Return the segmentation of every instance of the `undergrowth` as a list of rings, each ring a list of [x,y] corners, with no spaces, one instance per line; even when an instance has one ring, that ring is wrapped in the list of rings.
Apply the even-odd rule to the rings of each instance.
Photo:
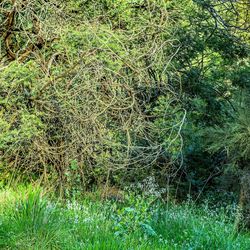
[[[23,188],[17,192],[9,189],[1,190],[0,195],[0,249],[7,249],[96,249],[172,249],[249,249],[250,243],[250,236],[245,233],[236,233],[233,222],[236,209],[232,207],[211,210],[206,206],[197,207],[190,202],[182,205],[164,204],[160,202],[152,202],[152,199],[130,194],[126,196],[122,202],[94,199],[87,196],[77,200],[64,201],[49,197],[39,188]]]

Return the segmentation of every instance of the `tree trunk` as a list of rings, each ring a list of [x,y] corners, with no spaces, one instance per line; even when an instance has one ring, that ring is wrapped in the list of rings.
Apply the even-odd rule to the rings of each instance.
[[[250,170],[244,170],[242,174],[241,181],[241,187],[239,200],[239,204],[240,212],[237,218],[236,219],[236,225],[237,229],[245,229],[250,230]]]

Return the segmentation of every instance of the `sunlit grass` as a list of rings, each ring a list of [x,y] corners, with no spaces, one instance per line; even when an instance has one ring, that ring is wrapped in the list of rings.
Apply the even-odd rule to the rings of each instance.
[[[230,211],[232,217],[228,216],[222,209],[212,211],[205,207],[198,208],[190,204],[165,206],[159,203],[152,205],[148,199],[128,195],[123,204],[98,200],[92,201],[86,198],[75,201],[60,201],[49,198],[38,188],[30,188],[19,192],[8,190],[1,190],[0,195],[0,249],[7,249],[120,249],[238,249],[249,249],[250,243],[250,236],[246,234],[237,234],[234,229],[233,218],[233,210]]]

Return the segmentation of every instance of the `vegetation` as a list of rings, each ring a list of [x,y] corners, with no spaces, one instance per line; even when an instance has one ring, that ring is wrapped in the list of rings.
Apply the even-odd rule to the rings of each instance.
[[[65,203],[48,199],[41,190],[22,189],[21,194],[10,190],[1,191],[1,209],[0,218],[1,222],[0,237],[0,247],[6,249],[144,249],[245,249],[249,249],[250,240],[249,235],[235,234],[233,221],[234,207],[229,207],[223,210],[209,210],[208,207],[195,208],[191,203],[180,206],[171,205],[167,206],[150,205],[150,199],[145,197],[135,197],[131,194],[127,195],[122,204],[108,201],[92,200],[87,196],[80,201],[72,201]]]
[[[58,214],[63,213],[70,221],[74,216],[62,203],[73,200],[105,218],[103,235],[97,229],[93,237],[103,237],[98,241],[90,235],[85,237],[90,240],[89,247],[100,249],[99,244],[109,245],[103,238],[109,238],[113,245],[120,244],[125,248],[138,246],[144,237],[143,230],[153,230],[157,236],[152,242],[160,249],[165,239],[170,248],[188,249],[188,243],[197,248],[214,244],[215,248],[231,249],[239,243],[243,250],[249,240],[242,233],[250,229],[250,64],[249,0],[122,0],[0,0],[0,186],[8,192],[10,187],[34,184],[53,191],[58,198],[40,200],[40,193],[22,199],[15,218],[11,217],[14,201],[7,201],[2,216],[5,230],[1,231],[3,243],[9,234],[5,248],[21,248],[30,241],[31,247],[41,248],[39,237],[49,237],[48,248],[59,248],[68,244],[80,244],[82,239],[73,239],[78,233],[66,237],[67,232],[78,231],[85,235],[89,230],[83,224],[76,225],[60,221]],[[129,232],[127,242],[121,242],[113,226],[116,209],[126,209],[126,205],[119,206],[126,188],[145,184],[150,179],[160,191],[155,202],[160,202],[153,210],[153,214],[159,209],[168,218],[166,223],[153,220],[148,224],[135,223],[136,230]],[[210,222],[204,218],[209,214],[194,215],[206,199],[219,207],[224,207],[230,204],[238,204],[236,216],[228,216],[230,221],[211,235],[210,224],[223,223],[224,219],[218,217]],[[161,231],[176,222],[173,214],[176,209],[177,216],[190,215],[190,221],[186,222],[188,239],[172,232],[166,234]],[[24,236],[25,227],[40,227],[45,216],[51,216],[56,223],[28,236]],[[94,190],[102,190],[97,202],[87,201],[81,197]],[[198,207],[178,207],[160,208],[165,204],[180,203],[192,200]],[[140,211],[142,217],[153,215],[146,208],[149,204],[142,189],[138,194],[146,199],[139,199],[146,212]],[[39,210],[35,214],[22,219],[22,208]],[[100,202],[111,197],[115,198],[115,204]],[[53,204],[52,215],[48,210],[48,202]],[[12,220],[19,224],[14,228],[9,224]],[[54,228],[59,222],[61,230]],[[160,244],[159,235],[164,235]],[[149,247],[145,239],[145,249]],[[19,222],[24,219],[30,222]]]

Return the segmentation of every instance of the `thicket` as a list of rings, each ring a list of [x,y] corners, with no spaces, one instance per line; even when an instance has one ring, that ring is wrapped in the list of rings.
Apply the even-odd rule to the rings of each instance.
[[[249,4],[248,0],[236,1],[211,1],[119,0],[36,1],[28,0],[1,0],[0,6],[0,179],[2,184],[16,181],[27,182],[38,180],[45,185],[53,185],[64,195],[72,196],[98,185],[123,187],[152,175],[162,187],[167,187],[166,196],[184,197],[188,194],[198,200],[205,191],[216,193],[218,198],[239,194],[240,185],[236,183],[241,181],[241,203],[247,217],[250,211],[249,184],[250,133],[249,112]]]

